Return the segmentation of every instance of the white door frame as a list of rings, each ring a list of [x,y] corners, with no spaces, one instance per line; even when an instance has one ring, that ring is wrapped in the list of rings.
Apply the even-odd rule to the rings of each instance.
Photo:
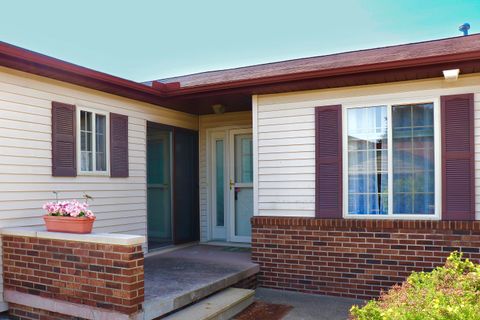
[[[230,219],[229,226],[229,237],[230,241],[235,242],[244,242],[251,243],[251,236],[239,236],[235,235],[235,187],[251,187],[253,191],[253,179],[251,183],[237,183],[235,180],[235,145],[234,140],[236,135],[245,134],[252,134],[252,128],[246,129],[234,129],[229,131],[229,193],[230,193],[229,200],[230,210],[228,211],[228,215]]]
[[[224,240],[230,242],[251,242],[251,237],[237,237],[233,234],[235,229],[234,218],[234,195],[230,190],[229,183],[234,161],[232,150],[234,151],[234,145],[231,141],[231,133],[237,134],[244,133],[252,133],[252,127],[243,125],[245,126],[228,126],[208,129],[206,130],[207,150],[207,166],[206,170],[207,176],[207,218],[209,231],[208,234],[209,240]],[[215,169],[216,153],[215,142],[223,138],[224,144],[224,210],[225,214],[224,221],[224,227],[216,227],[216,175]],[[223,238],[223,231],[225,235]]]

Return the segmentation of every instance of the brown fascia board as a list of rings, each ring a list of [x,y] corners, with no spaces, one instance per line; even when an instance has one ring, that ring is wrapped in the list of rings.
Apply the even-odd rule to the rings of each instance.
[[[4,42],[0,42],[0,53],[2,58],[15,60],[19,63],[21,62],[29,64],[34,68],[40,66],[48,69],[60,71],[70,74],[75,74],[82,77],[104,82],[127,88],[131,88],[155,94],[155,90],[150,88],[146,89],[139,83],[111,75],[97,71],[58,59],[45,55],[22,48]]]
[[[142,84],[77,65],[58,59],[22,48],[4,42],[0,42],[0,66],[6,67],[42,76],[74,84],[112,94],[177,110],[191,113],[195,111],[186,108],[177,106],[174,101],[165,95],[165,91],[172,86],[170,85],[160,88],[154,88]]]

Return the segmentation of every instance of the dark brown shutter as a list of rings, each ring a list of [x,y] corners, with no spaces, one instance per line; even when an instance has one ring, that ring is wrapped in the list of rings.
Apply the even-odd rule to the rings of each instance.
[[[52,102],[52,175],[62,177],[72,177],[76,176],[76,110],[75,105],[66,104],[58,102]]]
[[[110,173],[111,177],[129,177],[128,149],[128,116],[112,113],[110,113]]]
[[[315,146],[316,168],[316,176],[315,205],[317,218],[342,218],[342,124],[341,105],[316,107],[315,112]]]
[[[442,218],[445,220],[475,220],[475,192],[474,181],[475,177],[474,166],[474,117],[473,94],[465,94],[461,95],[442,96],[441,101],[442,135]]]

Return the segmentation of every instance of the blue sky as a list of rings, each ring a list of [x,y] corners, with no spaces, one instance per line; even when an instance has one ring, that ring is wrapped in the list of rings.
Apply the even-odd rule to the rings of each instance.
[[[480,32],[480,0],[465,1],[459,0],[362,0],[316,0],[271,1],[267,0],[179,0],[169,1],[129,0],[35,1],[14,0],[1,3],[0,40],[98,70],[137,81],[141,81],[209,70],[220,69],[367,48],[455,36],[459,36],[458,26],[467,20],[472,26],[471,33]]]

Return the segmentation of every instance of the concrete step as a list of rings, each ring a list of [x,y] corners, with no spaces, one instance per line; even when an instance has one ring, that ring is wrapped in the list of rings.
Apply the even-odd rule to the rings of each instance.
[[[234,288],[228,288],[177,312],[161,319],[168,320],[226,320],[230,319],[254,302],[254,290]]]

